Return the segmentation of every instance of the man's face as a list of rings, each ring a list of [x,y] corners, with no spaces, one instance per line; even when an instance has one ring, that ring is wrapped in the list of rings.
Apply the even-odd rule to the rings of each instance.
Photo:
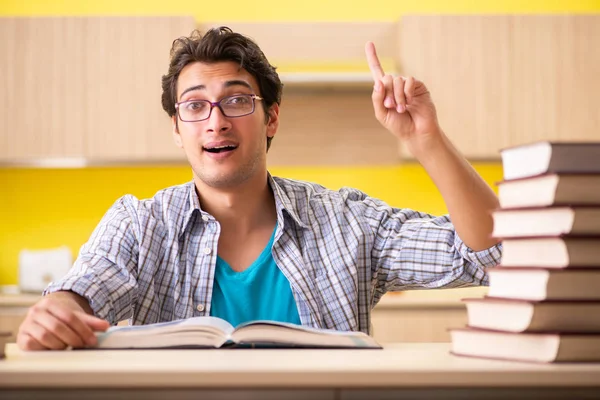
[[[276,104],[271,108],[269,121],[266,122],[264,107],[258,98],[255,102],[255,111],[251,114],[239,117],[225,117],[218,107],[214,107],[208,119],[196,122],[183,122],[175,116],[173,120],[173,133],[176,144],[184,150],[196,178],[209,186],[219,188],[230,188],[243,183],[255,176],[266,173],[266,139],[275,135],[278,125],[278,108]],[[215,103],[225,97],[240,94],[254,94],[260,96],[257,83],[253,76],[233,62],[205,63],[195,62],[189,64],[181,71],[177,83],[177,102],[192,100],[208,100]]]

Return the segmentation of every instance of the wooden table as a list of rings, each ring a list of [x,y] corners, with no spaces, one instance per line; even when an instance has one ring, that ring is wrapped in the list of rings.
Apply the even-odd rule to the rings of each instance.
[[[513,398],[539,399],[578,398],[600,398],[600,364],[532,364],[456,357],[449,354],[449,343],[414,344],[391,344],[380,350],[186,350],[20,352],[13,343],[7,346],[7,358],[0,361],[0,399],[40,399],[49,398],[72,399],[197,399],[201,394],[203,399],[243,398],[248,399],[386,399],[397,398],[420,399],[443,398],[447,399],[470,398],[500,399]]]

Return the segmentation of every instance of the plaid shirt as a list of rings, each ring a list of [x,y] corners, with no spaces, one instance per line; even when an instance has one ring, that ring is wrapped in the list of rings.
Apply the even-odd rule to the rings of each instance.
[[[477,252],[470,250],[457,235],[448,216],[436,217],[410,210],[394,208],[355,189],[347,188],[333,191],[316,184],[268,176],[274,194],[278,221],[272,253],[276,263],[290,283],[302,324],[312,327],[369,332],[371,310],[385,292],[425,288],[460,287],[489,284],[484,267],[497,266],[501,255],[501,245]],[[140,200],[131,195],[123,196],[109,209],[87,242],[82,247],[73,267],[63,279],[49,285],[44,294],[60,290],[70,290],[88,299],[95,315],[112,323],[129,318],[132,324],[147,324],[210,314],[220,225],[212,216],[201,209],[194,184],[190,183],[162,189],[152,199]]]

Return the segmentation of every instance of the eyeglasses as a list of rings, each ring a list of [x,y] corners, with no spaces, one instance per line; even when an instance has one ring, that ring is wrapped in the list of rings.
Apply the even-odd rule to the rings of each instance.
[[[180,120],[184,122],[196,122],[209,119],[214,107],[218,107],[224,116],[229,117],[239,117],[251,114],[255,111],[255,100],[262,100],[262,98],[253,94],[238,94],[240,95],[227,96],[216,102],[212,102],[207,100],[191,100],[180,102],[175,104]]]

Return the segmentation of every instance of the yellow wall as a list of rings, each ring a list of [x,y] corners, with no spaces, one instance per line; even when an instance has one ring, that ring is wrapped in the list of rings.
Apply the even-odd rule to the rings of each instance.
[[[52,247],[67,244],[75,254],[109,206],[122,194],[131,193],[139,197],[148,197],[161,188],[190,180],[189,168],[166,166],[150,167],[67,169],[0,169],[0,284],[17,284],[17,259],[19,250],[23,248],[35,249]],[[600,12],[600,1],[520,1],[486,1],[458,0],[450,2],[441,0],[357,2],[342,0],[304,0],[299,8],[297,0],[269,1],[228,0],[226,8],[219,2],[140,0],[133,1],[29,0],[2,0],[0,4],[0,16],[65,15],[125,15],[193,14],[198,21],[316,21],[357,20],[380,21],[394,20],[406,13],[515,13]],[[277,175],[318,182],[334,189],[344,185],[356,187],[395,206],[413,208],[440,215],[446,211],[442,200],[429,179],[417,164],[375,168],[277,168],[270,170]],[[475,166],[486,180],[491,184],[501,179],[501,167],[497,164]]]
[[[191,14],[199,21],[337,21],[346,20],[391,21],[406,13],[552,13],[571,12],[582,13],[600,10],[599,0],[511,0],[497,1],[455,0],[451,1],[437,0],[404,1],[398,0],[361,1],[357,0],[279,0],[273,1],[259,0],[251,1],[247,0],[209,1],[187,0],[170,1],[158,0],[136,0],[132,1],[114,0],[93,1],[89,0],[3,0],[0,4],[0,13],[7,15],[117,15],[128,14],[132,15]]]
[[[149,197],[162,188],[191,180],[191,173],[188,167],[154,166],[148,167],[70,169],[0,169],[0,180],[3,194],[0,198],[0,219],[2,226],[0,233],[0,284],[13,284],[17,282],[17,263],[19,250],[23,248],[36,249],[53,247],[65,244],[69,246],[75,256],[78,249],[89,236],[100,218],[116,199],[127,192],[142,198]],[[271,172],[276,175],[317,182],[334,189],[344,186],[356,187],[395,206],[412,208],[440,215],[446,211],[441,197],[432,183],[419,165],[405,165],[403,166],[351,168],[320,168],[316,167],[296,168],[272,168]],[[481,174],[491,183],[501,180],[501,168],[496,164],[476,166]]]

